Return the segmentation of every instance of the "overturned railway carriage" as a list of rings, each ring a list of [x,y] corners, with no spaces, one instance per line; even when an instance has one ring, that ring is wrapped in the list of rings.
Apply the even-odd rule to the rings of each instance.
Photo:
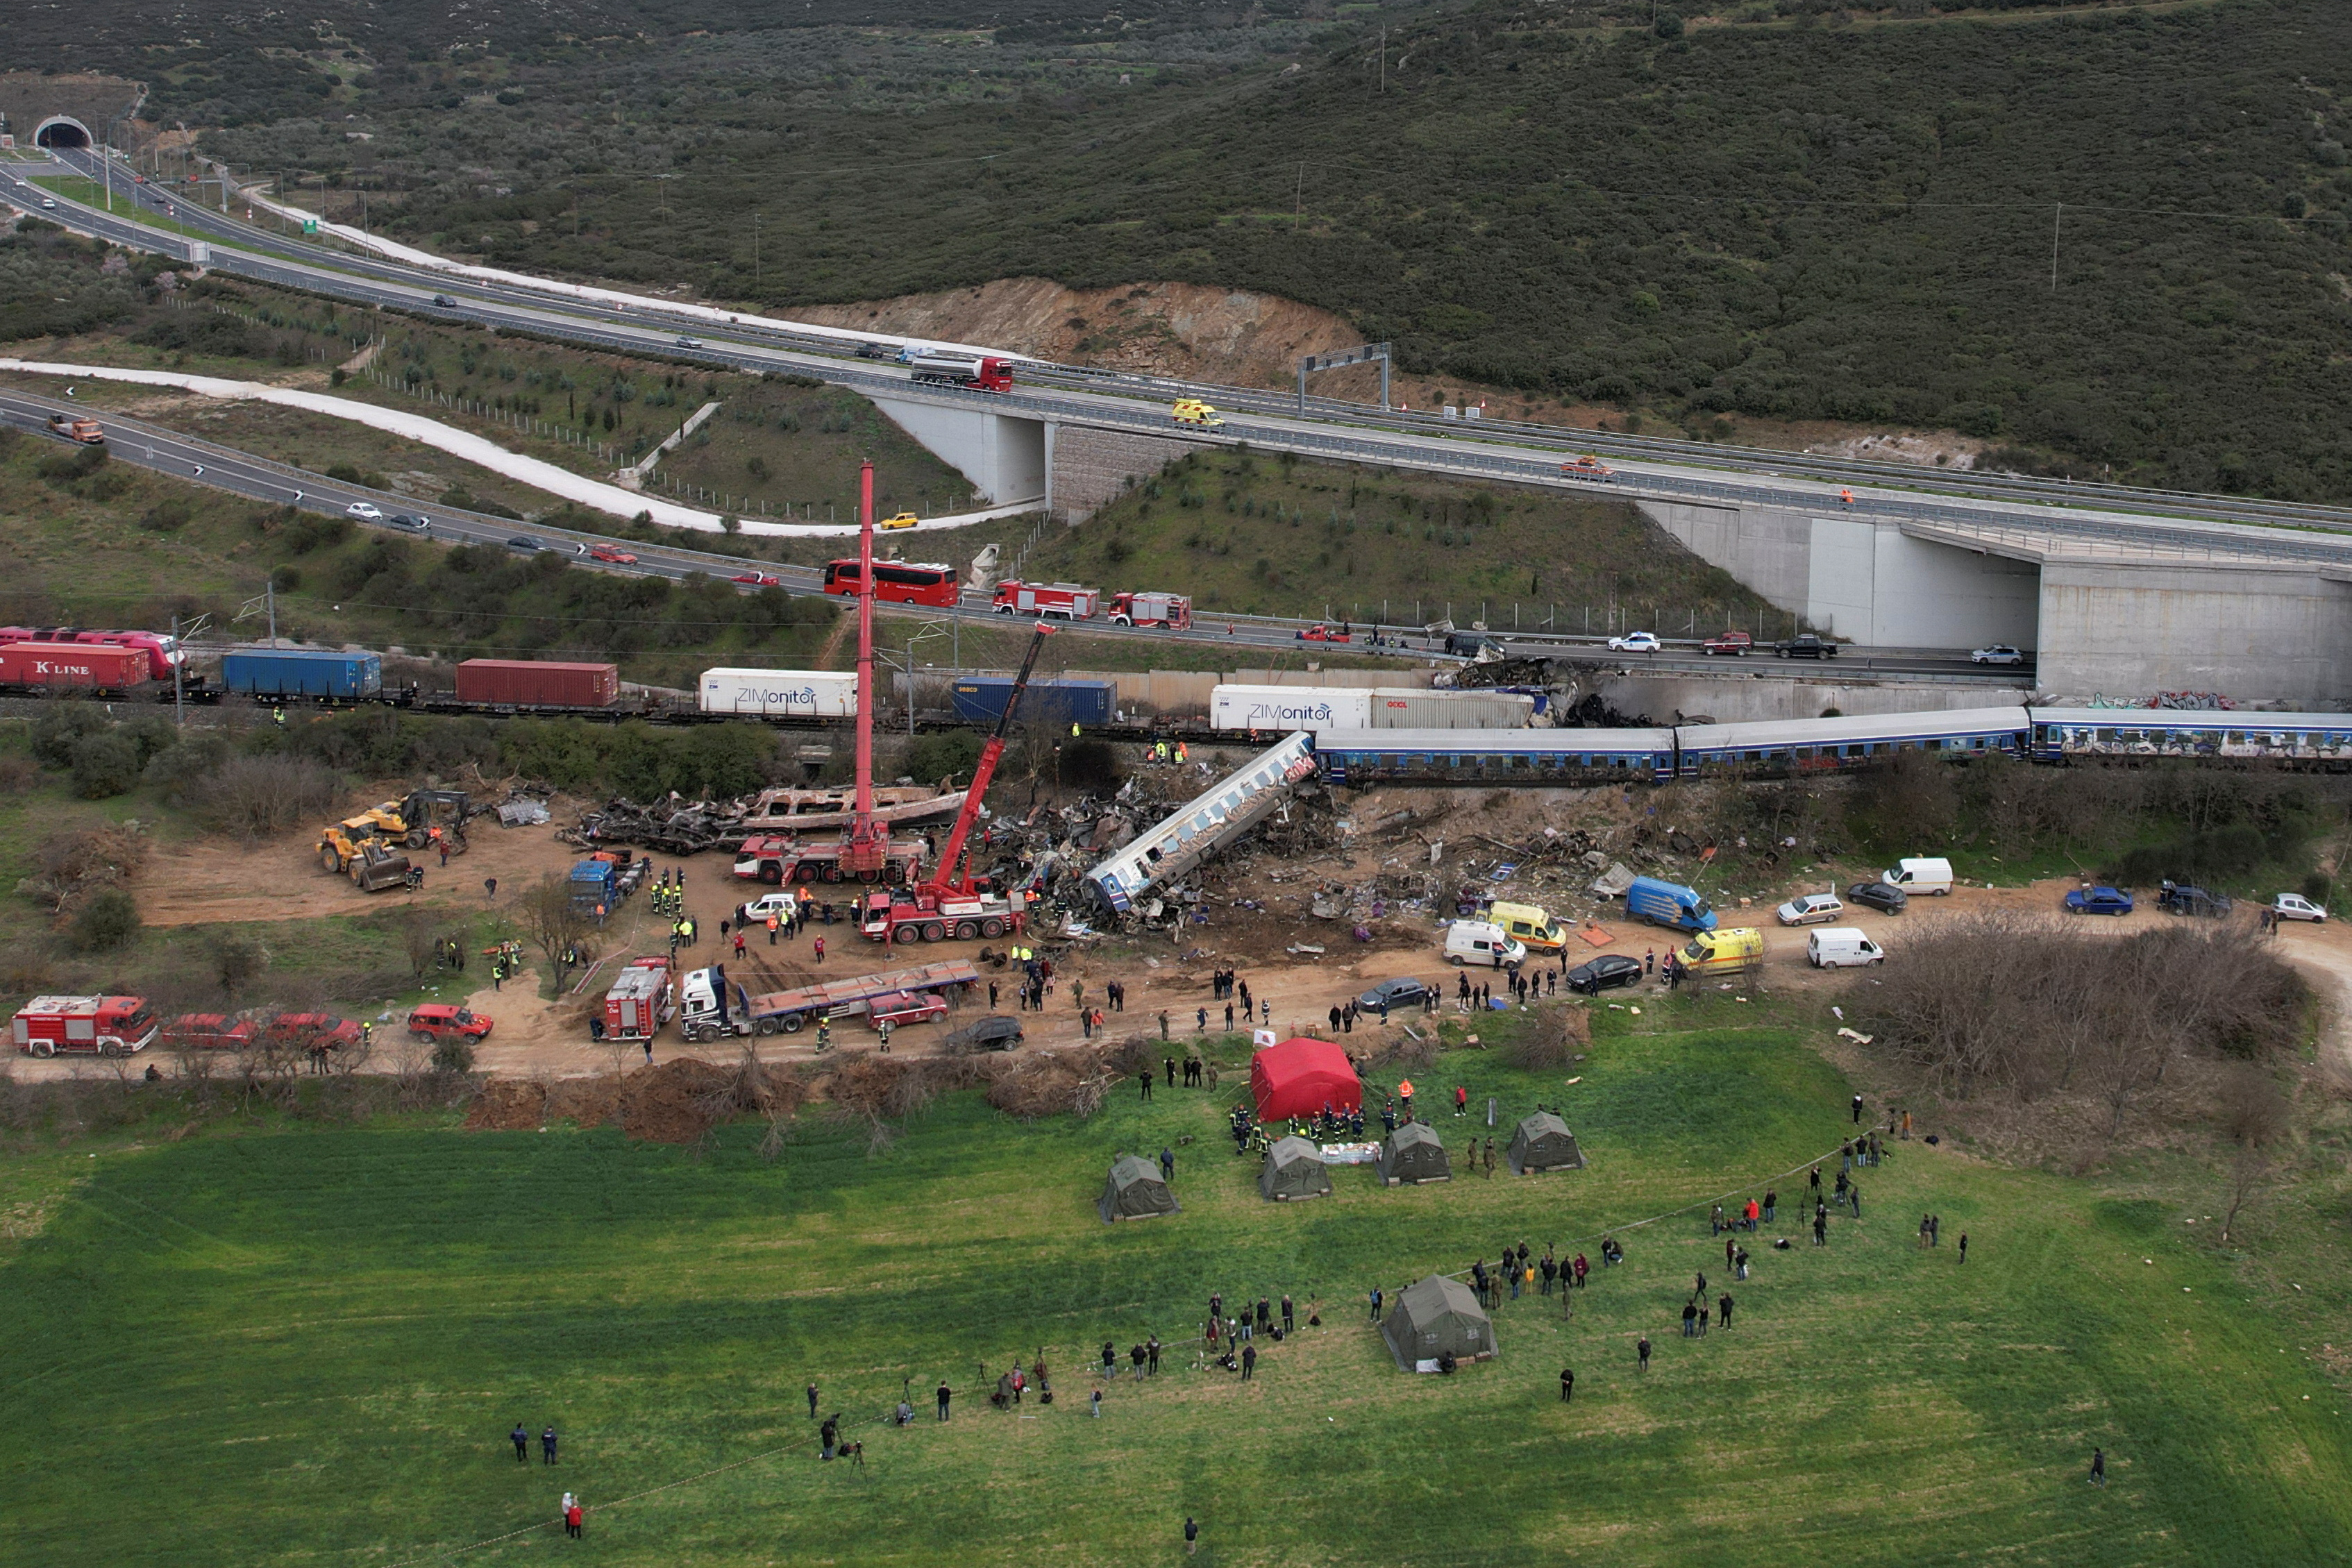
[[[1315,749],[1311,737],[1301,730],[1267,749],[1087,872],[1085,880],[1097,898],[1114,913],[1126,914],[1154,889],[1178,879],[1272,813],[1297,781],[1315,772]]]

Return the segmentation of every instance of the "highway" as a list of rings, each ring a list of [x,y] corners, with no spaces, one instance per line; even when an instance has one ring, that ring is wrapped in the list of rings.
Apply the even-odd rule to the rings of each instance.
[[[843,340],[743,324],[719,328],[649,300],[641,308],[610,309],[562,295],[319,248],[316,260],[293,259],[313,244],[271,232],[142,184],[142,199],[213,236],[212,267],[347,300],[675,360],[806,374],[868,392],[1035,415],[1210,443],[1244,443],[1333,458],[1563,488],[1562,457],[1594,450],[1617,458],[1614,496],[1818,511],[1847,508],[1839,492],[1853,485],[1856,513],[1979,529],[2023,522],[2064,535],[2176,554],[2204,547],[2241,557],[2351,565],[2352,535],[2352,509],[1991,475],[1954,474],[1896,465],[1499,422],[1448,423],[1434,417],[1310,397],[1302,418],[1290,393],[1127,375],[1022,360],[1024,390],[998,395],[912,384],[898,366],[855,359]],[[167,232],[62,199],[48,216],[124,245],[184,256],[185,244]],[[1165,407],[1177,395],[1198,396],[1237,416],[1218,432],[1175,429]],[[0,173],[22,204],[36,206],[44,193],[24,182],[44,167],[19,163]],[[51,172],[96,174],[94,154],[63,154]],[[2250,522],[2290,528],[2216,527]]]

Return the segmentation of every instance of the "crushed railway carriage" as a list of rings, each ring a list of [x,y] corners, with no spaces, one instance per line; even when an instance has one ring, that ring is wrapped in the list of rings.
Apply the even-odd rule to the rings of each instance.
[[[1181,877],[1272,812],[1297,782],[1315,771],[1315,749],[1311,737],[1300,730],[1270,747],[1087,872],[1084,879],[1098,899],[1114,913],[1124,914],[1154,887]]]
[[[1530,785],[1665,781],[1675,776],[1675,732],[1670,728],[1593,729],[1334,729],[1315,737],[1315,757],[1330,783],[1360,786],[1392,780]]]
[[[1919,751],[1947,755],[2000,753],[2028,756],[2032,726],[2029,710],[2021,706],[1999,707],[1802,720],[1679,727],[1675,732],[1678,773],[1684,777],[1736,770],[1803,773],[1857,768],[1897,751]]]
[[[2030,709],[2034,759],[2046,762],[2163,758],[2265,759],[2333,769],[2352,768],[2352,715],[2182,710],[2036,707]]]

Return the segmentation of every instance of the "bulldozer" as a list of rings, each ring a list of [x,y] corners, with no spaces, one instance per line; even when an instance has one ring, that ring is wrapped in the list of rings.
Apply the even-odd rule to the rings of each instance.
[[[409,857],[380,841],[367,841],[359,845],[357,853],[348,864],[348,873],[355,885],[362,892],[371,893],[405,885],[409,883],[412,866]]]
[[[387,800],[341,822],[327,827],[316,850],[322,868],[333,875],[346,873],[365,844],[405,841],[409,830],[403,817],[401,801]]]

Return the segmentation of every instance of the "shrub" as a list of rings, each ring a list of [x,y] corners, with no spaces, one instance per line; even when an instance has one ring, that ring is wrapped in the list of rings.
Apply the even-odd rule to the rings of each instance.
[[[31,747],[34,755],[44,766],[59,770],[71,766],[74,747],[84,737],[107,729],[111,722],[100,706],[82,700],[56,703],[46,707],[35,720],[31,731]]]
[[[125,793],[138,782],[143,762],[139,743],[130,733],[117,727],[83,737],[72,747],[69,773],[74,792],[82,799],[105,799]]]
[[[471,1071],[475,1061],[475,1052],[472,1043],[457,1036],[445,1036],[436,1043],[431,1057],[432,1066],[436,1072],[461,1076]]]
[[[70,942],[79,952],[110,952],[126,945],[137,936],[142,924],[136,903],[128,893],[119,888],[105,888],[90,895],[75,914],[70,925]]]
[[[234,758],[188,786],[184,792],[192,812],[215,831],[256,837],[286,830],[324,816],[333,809],[341,791],[336,773],[314,760],[283,756]]]

